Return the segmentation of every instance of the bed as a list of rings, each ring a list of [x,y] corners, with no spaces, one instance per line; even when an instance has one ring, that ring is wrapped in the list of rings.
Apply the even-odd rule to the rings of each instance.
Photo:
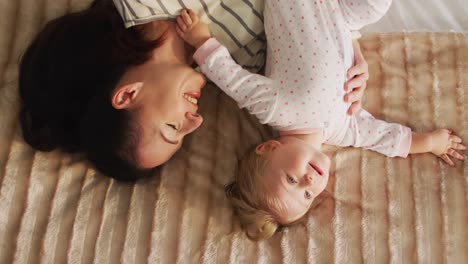
[[[154,177],[133,183],[116,182],[94,170],[79,156],[56,151],[47,153],[34,151],[22,139],[17,119],[18,107],[17,82],[18,59],[31,39],[45,21],[70,11],[84,8],[90,1],[43,0],[0,1],[0,119],[0,263],[363,263],[468,263],[468,163],[457,162],[453,169],[429,154],[390,159],[372,152],[358,149],[327,147],[326,151],[332,158],[331,176],[327,191],[314,206],[303,224],[283,230],[267,241],[253,242],[247,239],[224,195],[223,186],[232,178],[238,159],[251,145],[274,135],[272,129],[261,125],[212,84],[208,84],[201,99],[200,110],[205,119],[203,126],[185,141],[183,148]],[[419,32],[367,33],[359,40],[369,65],[370,75],[363,106],[375,116],[389,121],[402,123],[417,131],[426,131],[439,127],[451,128],[468,143],[468,34],[461,32]]]

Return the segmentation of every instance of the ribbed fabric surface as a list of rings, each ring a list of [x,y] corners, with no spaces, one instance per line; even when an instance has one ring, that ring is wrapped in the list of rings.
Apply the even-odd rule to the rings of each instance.
[[[454,169],[428,154],[413,156],[407,159],[390,159],[375,153],[358,149],[325,148],[333,161],[328,191],[311,211],[305,223],[282,231],[269,240],[256,243],[249,241],[241,231],[223,192],[223,187],[234,174],[238,157],[253,144],[274,135],[271,131],[237,108],[234,102],[211,85],[205,89],[200,104],[200,111],[205,119],[203,126],[186,140],[182,149],[155,177],[132,184],[117,183],[99,174],[78,157],[56,151],[49,153],[36,152],[22,141],[17,121],[18,104],[17,87],[19,58],[31,39],[45,21],[69,11],[85,7],[90,1],[44,0],[0,1],[0,263],[254,263],[468,263],[468,162],[458,162]],[[368,62],[371,76],[365,96],[365,108],[377,117],[407,125],[417,131],[428,131],[437,127],[451,128],[468,143],[468,35],[449,33],[395,33],[367,35],[360,40]]]

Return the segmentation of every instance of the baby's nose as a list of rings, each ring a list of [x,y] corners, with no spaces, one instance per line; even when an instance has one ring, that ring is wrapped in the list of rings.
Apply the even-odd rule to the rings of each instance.
[[[309,184],[313,182],[313,178],[311,174],[306,174],[305,177],[307,181]]]

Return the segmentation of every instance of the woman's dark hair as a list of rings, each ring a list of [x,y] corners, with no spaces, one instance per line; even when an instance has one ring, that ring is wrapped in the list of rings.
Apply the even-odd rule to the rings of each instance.
[[[134,180],[151,174],[153,169],[140,169],[136,164],[135,155],[138,142],[139,127],[132,117],[132,112],[125,110],[117,110],[112,107],[111,100],[112,93],[121,77],[129,67],[142,64],[150,58],[152,50],[158,46],[159,40],[147,40],[140,30],[133,28],[126,29],[120,16],[111,0],[96,0],[84,11],[68,14],[48,22],[26,51],[21,59],[19,77],[19,94],[21,99],[20,122],[25,141],[37,150],[48,151],[58,148],[70,153],[82,152],[100,172],[119,180]]]

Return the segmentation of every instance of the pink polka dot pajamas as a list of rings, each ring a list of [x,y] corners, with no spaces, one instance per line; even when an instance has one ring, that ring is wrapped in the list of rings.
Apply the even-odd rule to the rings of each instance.
[[[321,1],[301,0],[265,0],[264,21],[267,40],[267,56],[265,76],[251,73],[240,66],[232,59],[226,48],[212,38],[202,45],[193,56],[204,74],[235,100],[241,108],[246,108],[264,124],[269,124],[283,135],[294,134],[302,134],[322,131],[326,139],[324,143],[333,145],[361,147],[373,150],[391,157],[398,156],[407,157],[411,143],[411,131],[408,127],[376,119],[366,111],[362,110],[352,116],[346,114],[350,104],[343,101],[347,70],[353,65],[354,58],[351,32],[380,19],[390,6],[392,0],[325,0]]]

